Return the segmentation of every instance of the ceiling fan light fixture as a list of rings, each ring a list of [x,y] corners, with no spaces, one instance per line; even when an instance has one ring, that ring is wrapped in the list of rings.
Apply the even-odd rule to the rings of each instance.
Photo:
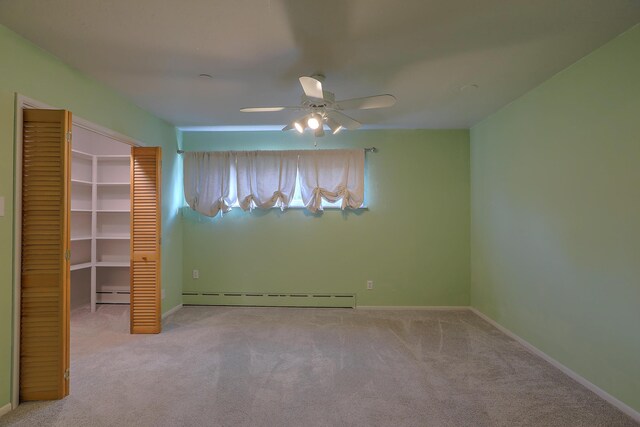
[[[312,113],[314,114],[311,114],[307,121],[307,125],[313,130],[314,130],[318,129],[321,125],[322,119],[317,113]]]
[[[328,125],[330,129],[332,134],[334,135],[341,131],[343,128],[343,126],[333,119],[329,117],[327,120],[327,125]]]
[[[304,127],[299,121],[295,121],[294,124],[295,129],[300,133],[302,134],[304,131]]]

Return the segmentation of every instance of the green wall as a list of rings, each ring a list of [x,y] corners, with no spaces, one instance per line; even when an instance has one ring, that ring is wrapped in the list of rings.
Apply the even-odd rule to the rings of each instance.
[[[471,235],[471,301],[473,306],[588,380],[640,412],[640,26],[636,26],[471,129],[472,230]]]
[[[301,209],[243,212],[239,209],[212,219],[189,213],[177,215],[183,203],[181,164],[174,152],[178,145],[191,150],[313,149],[313,139],[291,133],[269,132],[178,132],[170,125],[141,110],[117,94],[76,71],[0,25],[0,196],[5,196],[5,216],[0,218],[0,407],[9,402],[11,382],[14,146],[14,91],[62,109],[151,145],[163,145],[163,287],[167,292],[163,312],[181,303],[181,291],[318,292],[356,294],[358,305],[472,305],[601,388],[640,411],[640,333],[640,184],[640,82],[640,26],[632,29],[479,124],[470,130],[358,131],[317,140],[320,148],[377,146],[379,153],[367,154],[367,210],[345,213],[331,209],[314,216]],[[191,279],[191,270],[200,269],[200,280]],[[366,280],[374,280],[374,290],[366,290]]]
[[[184,291],[299,292],[355,293],[358,305],[377,306],[381,305],[398,306],[438,305],[455,306],[469,305],[469,135],[467,130],[411,130],[343,132],[337,136],[318,139],[318,148],[377,147],[380,152],[367,154],[366,201],[369,209],[355,213],[329,209],[315,217],[301,209],[244,212],[237,208],[230,213],[212,219],[187,211],[183,219]],[[313,138],[290,132],[227,133],[223,132],[187,132],[183,134],[184,149],[193,150],[313,149]],[[191,277],[192,269],[200,269],[200,278],[196,280]],[[374,280],[374,290],[366,290],[366,280]]]
[[[13,283],[12,278],[13,252],[14,142],[14,106],[15,92],[58,108],[68,109],[78,116],[136,139],[147,145],[159,145],[163,147],[163,233],[162,282],[167,295],[162,305],[165,311],[181,303],[182,238],[181,227],[177,211],[183,200],[181,185],[182,176],[181,163],[177,161],[176,150],[177,139],[174,127],[142,110],[108,88],[88,78],[6,28],[0,25],[0,126],[0,196],[5,197],[5,216],[0,218],[0,408],[10,401],[12,355]]]

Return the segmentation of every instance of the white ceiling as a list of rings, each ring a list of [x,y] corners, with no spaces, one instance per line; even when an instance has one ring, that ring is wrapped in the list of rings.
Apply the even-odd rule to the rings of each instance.
[[[73,66],[125,95],[138,105],[178,126],[283,125],[293,117],[287,112],[255,114],[238,112],[242,106],[297,105],[301,94],[297,76],[319,73],[326,75],[325,87],[341,99],[391,92],[399,99],[394,108],[354,112],[351,116],[377,128],[467,128],[640,21],[640,1],[636,0],[184,0],[47,0],[0,0],[0,22]],[[479,89],[459,90],[465,85],[477,84]],[[199,73],[211,74],[213,79],[198,78]]]

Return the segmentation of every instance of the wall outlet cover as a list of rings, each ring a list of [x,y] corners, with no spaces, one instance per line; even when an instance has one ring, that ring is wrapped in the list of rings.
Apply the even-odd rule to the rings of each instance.
[[[195,269],[192,272],[192,278],[195,279],[199,279],[199,270]]]

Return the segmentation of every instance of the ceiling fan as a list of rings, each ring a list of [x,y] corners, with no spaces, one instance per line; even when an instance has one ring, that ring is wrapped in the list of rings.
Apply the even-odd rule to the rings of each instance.
[[[393,95],[386,94],[336,101],[333,93],[323,90],[322,83],[324,79],[323,75],[301,76],[299,80],[304,92],[300,106],[250,107],[241,109],[242,112],[275,112],[289,110],[304,111],[304,115],[290,123],[281,130],[286,131],[295,129],[302,134],[306,128],[311,129],[318,138],[325,135],[324,126],[327,125],[333,135],[343,129],[354,130],[360,127],[361,123],[342,113],[343,110],[372,109],[389,107],[395,105],[396,99]]]

